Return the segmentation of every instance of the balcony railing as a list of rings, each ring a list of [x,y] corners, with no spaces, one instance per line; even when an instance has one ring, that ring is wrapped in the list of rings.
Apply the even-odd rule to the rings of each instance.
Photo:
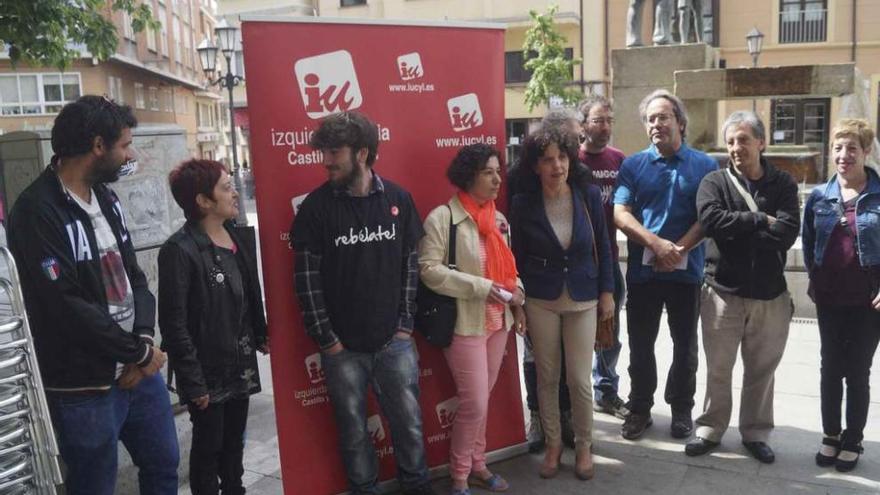
[[[823,42],[826,40],[827,24],[827,9],[809,9],[805,10],[785,10],[780,12],[780,17],[779,21],[780,31],[779,44],[791,43],[806,43]]]

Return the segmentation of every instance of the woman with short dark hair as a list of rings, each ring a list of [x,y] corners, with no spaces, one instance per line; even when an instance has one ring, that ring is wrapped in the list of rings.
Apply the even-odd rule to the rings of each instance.
[[[230,221],[238,215],[237,194],[226,168],[218,162],[207,160],[190,160],[173,169],[169,177],[171,192],[188,221],[166,241],[159,252],[159,324],[163,339],[162,346],[168,353],[170,370],[176,375],[177,391],[182,403],[187,405],[193,425],[192,446],[190,456],[190,484],[193,495],[245,494],[242,484],[244,438],[250,395],[261,391],[255,350],[268,353],[268,339],[254,252],[236,231]]]
[[[447,203],[434,209],[425,220],[425,234],[419,246],[420,277],[423,283],[435,292],[457,299],[457,319],[451,345],[443,350],[456,385],[459,402],[452,430],[450,464],[454,495],[469,495],[469,483],[494,491],[503,491],[508,488],[507,481],[487,469],[485,452],[486,444],[485,436],[490,394],[497,378],[508,339],[508,330],[514,326],[518,332],[524,331],[525,316],[521,307],[524,296],[509,243],[509,226],[504,216],[494,208],[501,183],[499,152],[485,143],[463,147],[447,169],[447,177],[459,190]],[[451,224],[456,226],[456,269],[448,268],[449,234]]]
[[[538,396],[546,444],[545,457],[539,473],[544,479],[557,475],[562,449],[558,395],[563,341],[565,348],[566,380],[572,407],[572,425],[575,433],[576,475],[585,480],[593,477],[594,471],[590,449],[592,442],[592,359],[598,319],[610,319],[614,315],[612,260],[600,190],[590,183],[586,167],[578,163],[576,137],[559,128],[543,126],[525,139],[521,160],[511,174],[517,185],[510,209],[514,255],[528,295],[525,306],[538,376]]]

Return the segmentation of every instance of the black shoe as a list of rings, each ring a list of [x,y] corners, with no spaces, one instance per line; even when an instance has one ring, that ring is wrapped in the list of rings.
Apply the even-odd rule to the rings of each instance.
[[[749,442],[743,441],[743,444],[751,455],[761,462],[769,465],[775,461],[775,455],[772,449],[765,442],[759,441]]]
[[[829,467],[835,465],[837,459],[837,455],[839,454],[841,445],[840,440],[836,438],[826,436],[822,440],[823,447],[815,454],[815,461],[818,466],[823,467]],[[830,447],[833,455],[826,455],[821,452],[825,445],[826,446]]]
[[[695,439],[687,443],[685,447],[685,454],[689,456],[699,456],[707,453],[719,445],[721,442],[716,442],[700,437],[696,437]]]
[[[848,472],[853,470],[857,465],[860,455],[864,451],[861,443],[854,445],[843,445],[837,459],[836,459],[834,464],[835,468],[838,472]],[[854,460],[842,460],[840,457],[845,452],[856,454]]]
[[[671,437],[680,439],[689,437],[693,431],[693,423],[690,411],[680,412],[674,412],[673,410],[670,431]]]
[[[601,399],[596,400],[594,403],[594,411],[613,415],[621,419],[625,419],[629,412],[623,400],[619,396],[616,395],[612,396],[606,396]]]
[[[430,481],[420,486],[403,491],[404,495],[436,495],[436,493],[431,486]]]
[[[540,453],[545,447],[545,439],[541,421],[540,413],[537,411],[530,411],[530,420],[529,429],[527,433],[528,453]]]
[[[643,435],[648,427],[650,427],[653,423],[650,413],[644,414],[631,412],[625,419],[621,429],[621,433],[622,437],[629,440],[633,440],[637,439]]]

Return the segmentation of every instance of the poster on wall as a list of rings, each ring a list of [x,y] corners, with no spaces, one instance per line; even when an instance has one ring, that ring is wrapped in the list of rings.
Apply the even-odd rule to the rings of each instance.
[[[328,494],[346,491],[346,480],[337,446],[337,433],[321,366],[321,352],[305,333],[293,286],[293,256],[287,235],[297,209],[307,195],[327,179],[320,152],[310,148],[309,140],[320,119],[338,111],[351,110],[361,112],[377,125],[380,142],[374,170],[410,191],[422,218],[433,208],[447,201],[455,191],[444,176],[448,165],[461,145],[483,142],[504,151],[504,69],[503,26],[489,24],[322,20],[311,18],[288,19],[244,17],[242,25],[252,155],[270,337],[272,341],[272,369],[283,483],[286,494]],[[429,467],[442,466],[448,462],[449,440],[457,405],[454,384],[441,351],[419,339],[421,404]],[[488,452],[509,449],[525,442],[516,348],[513,334],[491,402],[487,436]],[[395,472],[390,431],[373,398],[369,399],[367,424],[380,460],[380,479],[393,479]]]

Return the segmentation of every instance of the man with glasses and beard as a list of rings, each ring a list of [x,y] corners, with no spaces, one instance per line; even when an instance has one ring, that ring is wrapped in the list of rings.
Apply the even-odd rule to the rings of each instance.
[[[117,180],[120,168],[132,158],[132,128],[138,125],[130,109],[98,96],[85,96],[63,107],[54,122],[50,140],[55,154],[49,166],[17,199],[10,216],[10,246],[18,264],[24,296],[54,427],[59,439],[60,453],[67,467],[66,490],[71,495],[112,495],[115,491],[118,441],[122,441],[139,470],[140,494],[171,495],[177,493],[179,450],[169,397],[159,371],[167,357],[154,345],[155,301],[137,261],[118,198],[106,184]]]
[[[622,419],[630,412],[619,395],[619,377],[616,368],[622,346],[619,339],[620,323],[620,312],[625,294],[625,285],[619,262],[619,251],[616,239],[617,228],[614,222],[613,205],[613,193],[620,167],[625,157],[623,152],[609,145],[614,120],[611,102],[601,95],[591,95],[580,104],[579,109],[583,117],[581,128],[583,141],[579,149],[579,158],[590,170],[594,184],[600,188],[603,207],[611,243],[615,287],[614,292],[615,311],[614,342],[610,348],[596,351],[593,369],[594,409],[599,412],[610,414]]]
[[[321,151],[329,180],[308,195],[293,222],[290,237],[295,254],[294,266],[295,286],[307,332],[321,350],[322,362],[339,432],[339,446],[352,494],[377,494],[378,463],[365,418],[368,382],[375,384],[374,391],[390,426],[399,480],[405,494],[433,494],[428,478],[420,412],[418,358],[412,336],[418,273],[417,243],[424,233],[410,193],[373,171],[378,145],[377,126],[356,112],[344,112],[325,117],[311,138],[311,146]]]

